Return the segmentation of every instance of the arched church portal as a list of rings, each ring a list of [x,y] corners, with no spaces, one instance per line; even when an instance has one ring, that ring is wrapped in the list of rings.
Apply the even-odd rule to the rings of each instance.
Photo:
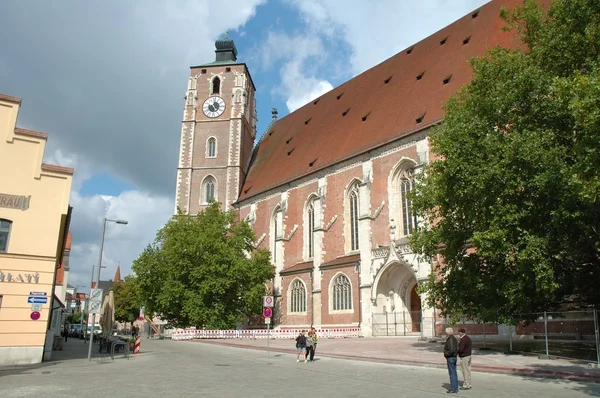
[[[373,288],[375,292],[372,314],[373,318],[373,335],[399,336],[421,332],[421,300],[417,290],[417,280],[412,270],[405,263],[395,262],[384,266],[376,278]]]

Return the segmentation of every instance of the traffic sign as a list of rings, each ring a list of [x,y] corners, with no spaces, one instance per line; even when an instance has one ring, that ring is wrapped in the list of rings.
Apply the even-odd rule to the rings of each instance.
[[[273,310],[269,307],[265,307],[263,311],[263,316],[266,318],[270,318],[272,315]]]
[[[265,318],[264,320],[266,325],[269,325],[271,322],[271,318]]]
[[[32,304],[31,306],[31,310],[34,311],[41,311],[42,309],[42,304]]]
[[[98,301],[91,301],[90,300],[89,305],[90,314],[96,314],[100,313],[102,305],[102,303]]]
[[[90,292],[90,298],[89,305],[90,313],[92,314],[96,314],[100,313],[102,305],[103,293],[103,289],[91,289]]]
[[[33,311],[30,316],[31,319],[33,320],[37,320],[39,319],[41,315],[40,312],[37,311]]]
[[[46,304],[48,299],[46,298],[48,297],[30,296],[32,297],[28,297],[28,303],[32,304],[37,303],[42,304]]]
[[[91,289],[90,294],[90,300],[95,301],[101,301],[103,296],[103,289]]]
[[[264,296],[263,299],[263,307],[271,307],[271,309],[274,305],[274,297],[272,296]]]
[[[30,292],[30,296],[47,296],[47,292]]]

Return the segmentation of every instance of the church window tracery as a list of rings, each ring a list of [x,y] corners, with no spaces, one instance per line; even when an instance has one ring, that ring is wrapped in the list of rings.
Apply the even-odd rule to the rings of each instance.
[[[351,285],[348,277],[343,274],[339,274],[334,280],[332,286],[333,311],[352,310],[352,298]]]
[[[290,313],[299,313],[306,312],[306,289],[303,283],[300,279],[296,279],[291,283],[290,296],[290,305],[289,307]]]
[[[212,158],[216,157],[216,138],[212,137],[210,137],[207,141],[207,157]]]

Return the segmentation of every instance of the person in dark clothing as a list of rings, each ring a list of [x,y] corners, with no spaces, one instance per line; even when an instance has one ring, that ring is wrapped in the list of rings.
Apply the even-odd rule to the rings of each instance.
[[[456,367],[457,363],[458,343],[456,338],[453,334],[454,330],[449,327],[445,330],[447,337],[444,347],[444,357],[446,358],[448,371],[450,380],[450,388],[446,393],[458,393],[458,379]]]
[[[297,336],[296,341],[297,355],[297,362],[301,362],[299,358],[301,353],[303,356],[303,360],[306,364],[307,363],[306,352],[306,336],[304,335],[305,331],[304,330]]]
[[[458,348],[458,355],[460,359],[460,364],[463,377],[463,385],[461,389],[467,390],[472,388],[471,383],[471,362],[472,342],[470,338],[466,333],[465,328],[459,329],[460,337]]]

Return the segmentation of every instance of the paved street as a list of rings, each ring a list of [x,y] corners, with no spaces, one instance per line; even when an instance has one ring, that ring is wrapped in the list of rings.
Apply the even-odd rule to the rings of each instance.
[[[112,362],[109,357],[94,355],[92,362],[87,362],[85,346],[79,340],[69,340],[63,352],[55,353],[55,361],[37,366],[18,368],[0,368],[0,383],[3,397],[63,397],[67,395],[112,396],[125,394],[130,397],[174,396],[181,394],[212,397],[272,397],[341,396],[348,397],[371,396],[433,397],[446,396],[447,373],[441,369],[407,366],[329,358],[323,358],[313,363],[296,363],[294,355],[273,352],[268,360],[265,352],[192,342],[174,342],[167,340],[142,340],[142,353],[128,360],[120,357]],[[579,397],[600,396],[600,385],[551,379],[537,379],[477,372],[473,378],[474,390],[462,391],[457,395],[471,397],[527,397],[533,395],[548,397]]]

